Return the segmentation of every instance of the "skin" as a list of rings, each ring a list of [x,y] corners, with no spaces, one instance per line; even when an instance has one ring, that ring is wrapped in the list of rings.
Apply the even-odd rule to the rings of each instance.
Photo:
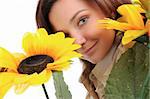
[[[106,16],[104,14],[94,1],[95,0],[58,0],[54,5],[49,13],[49,20],[53,26],[56,31],[63,31],[68,35],[71,37],[76,38],[75,43],[81,45],[82,47],[78,50],[77,51],[83,54],[83,59],[95,64],[104,58],[112,46],[114,40],[115,34],[116,33],[112,30],[101,29],[97,27],[97,20],[100,19],[106,18]]]

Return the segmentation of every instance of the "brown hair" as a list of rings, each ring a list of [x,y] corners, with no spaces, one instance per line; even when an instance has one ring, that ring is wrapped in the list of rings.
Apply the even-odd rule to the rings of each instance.
[[[50,34],[54,33],[53,32],[53,28],[50,22],[49,23],[48,14],[50,11],[55,2],[57,2],[57,0],[39,0],[36,11],[36,19],[37,27],[40,28],[45,28],[48,32]]]
[[[37,7],[36,14],[36,19],[37,27],[40,28],[44,28],[49,32],[47,33],[51,34],[55,31],[53,31],[53,27],[49,21],[48,16],[48,14],[50,11],[55,2],[59,1],[57,0],[39,0]],[[132,2],[129,0],[94,0],[103,11],[107,16],[112,18],[116,18],[116,14],[117,16],[116,11],[117,7],[123,4],[130,3]]]
[[[119,6],[123,4],[127,4],[131,3],[131,0],[95,0],[100,8],[101,8],[106,15],[107,16],[112,18],[116,18],[117,17],[117,13],[116,10]]]

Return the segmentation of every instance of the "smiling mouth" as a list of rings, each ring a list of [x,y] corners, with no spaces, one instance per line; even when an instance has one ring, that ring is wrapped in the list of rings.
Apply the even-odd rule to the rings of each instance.
[[[96,41],[90,48],[85,51],[85,54],[91,53],[89,52],[94,48],[98,41]]]

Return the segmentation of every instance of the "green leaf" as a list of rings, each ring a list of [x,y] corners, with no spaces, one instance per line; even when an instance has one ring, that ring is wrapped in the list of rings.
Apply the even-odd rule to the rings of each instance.
[[[145,80],[142,88],[140,94],[140,99],[146,99],[147,95],[148,96],[150,97],[149,88],[148,90],[149,87],[147,86],[150,86],[150,72],[149,72]]]
[[[150,79],[148,75],[149,75],[149,70],[150,66],[149,61],[150,50],[144,45],[139,43],[136,43],[133,48],[130,49],[123,54],[120,58],[117,63],[115,63],[113,68],[107,81],[107,83],[105,89],[105,95],[106,99],[149,99],[149,93],[150,89],[149,80]]]
[[[53,76],[54,82],[56,93],[55,94],[57,98],[58,99],[72,99],[72,96],[69,90],[68,91],[68,87],[65,82],[63,76],[63,72],[59,71],[53,71]]]

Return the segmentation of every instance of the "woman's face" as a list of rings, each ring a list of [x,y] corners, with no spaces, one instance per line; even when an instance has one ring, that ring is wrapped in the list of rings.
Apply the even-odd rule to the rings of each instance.
[[[99,61],[104,58],[104,57],[107,53],[111,47],[114,39],[114,31],[112,30],[101,29],[97,27],[97,21],[98,19],[102,19],[106,17],[102,12],[101,10],[94,1],[95,0],[58,0],[54,5],[51,10],[49,14],[49,20],[52,25],[53,25],[55,30],[58,31],[64,31],[65,33],[71,37],[76,38],[75,43],[80,44],[82,47],[78,50],[77,51],[83,54],[83,59],[87,60],[95,64]]]

